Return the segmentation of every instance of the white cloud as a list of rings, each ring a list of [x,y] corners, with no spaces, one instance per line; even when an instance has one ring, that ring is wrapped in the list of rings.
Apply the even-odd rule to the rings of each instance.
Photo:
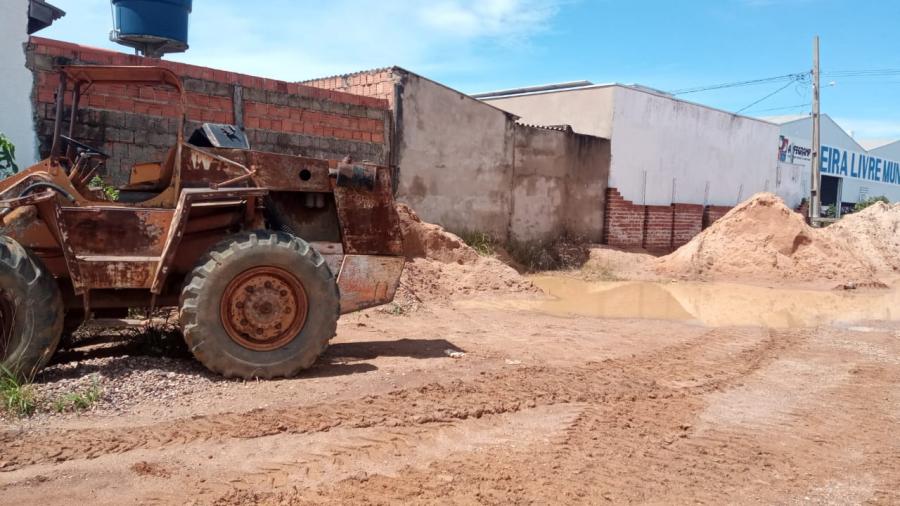
[[[190,23],[190,49],[186,54],[167,57],[173,60],[288,80],[298,80],[397,64],[425,73],[439,70],[457,73],[474,73],[491,65],[484,55],[486,48],[518,52],[535,35],[548,28],[561,5],[572,0],[438,0],[427,2],[416,0],[333,0],[325,4],[311,0],[271,0],[252,2],[240,0],[195,1]],[[38,35],[81,43],[129,51],[108,41],[111,26],[109,0],[55,0],[54,4],[67,11],[67,16]]]
[[[545,29],[549,21],[556,13],[560,6],[560,1],[544,0],[442,0],[431,2],[419,8],[419,15],[426,25],[447,33],[469,38],[480,37],[517,38],[525,37]]]

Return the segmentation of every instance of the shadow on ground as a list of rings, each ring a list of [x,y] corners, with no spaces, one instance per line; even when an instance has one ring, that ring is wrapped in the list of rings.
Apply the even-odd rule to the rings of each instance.
[[[99,374],[112,379],[124,377],[140,371],[156,371],[201,377],[213,382],[242,380],[228,380],[205,369],[191,354],[179,332],[174,329],[145,331],[128,330],[97,335],[81,336],[66,348],[57,352],[48,367],[37,376],[36,383],[42,383],[77,378],[92,374]],[[372,372],[379,368],[368,361],[383,357],[405,357],[413,359],[430,359],[449,358],[448,353],[464,351],[445,339],[401,339],[394,341],[379,341],[332,344],[312,368],[302,373],[295,379],[333,377]]]

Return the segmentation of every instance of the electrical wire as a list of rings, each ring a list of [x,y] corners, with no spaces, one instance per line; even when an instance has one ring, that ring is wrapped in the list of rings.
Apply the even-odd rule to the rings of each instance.
[[[721,89],[758,85],[777,82],[782,82],[786,81],[791,82],[801,80],[810,74],[808,73],[797,73],[758,79],[742,81],[727,83],[723,83],[705,86],[675,90],[671,91],[670,94],[675,95],[681,95]]]
[[[768,99],[786,89],[796,82],[793,80],[771,93],[757,100],[745,107],[735,112],[738,114]]]
[[[805,103],[803,104],[798,104],[790,106],[778,107],[763,109],[758,109],[754,111],[749,111],[752,113],[756,113],[777,111],[788,110],[809,107],[813,104],[809,103]]]

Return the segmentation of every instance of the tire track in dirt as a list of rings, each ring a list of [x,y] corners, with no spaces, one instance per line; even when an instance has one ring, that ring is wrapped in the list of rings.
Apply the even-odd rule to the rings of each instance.
[[[500,448],[510,451],[523,451],[535,442],[559,443],[584,406],[576,404],[557,404],[504,415],[492,415],[460,421],[399,428],[335,429],[329,433],[285,434],[249,440],[198,443],[152,451],[136,451],[123,455],[105,455],[94,460],[36,465],[7,473],[8,482],[0,488],[3,498],[11,503],[28,504],[39,502],[47,505],[80,503],[117,504],[126,496],[132,503],[184,503],[182,490],[192,490],[191,499],[202,503],[238,490],[283,489],[298,482],[308,487],[346,479],[365,480],[371,473],[398,476],[407,468],[422,469],[430,463],[450,456]],[[146,469],[155,470],[154,479],[142,479],[135,484],[133,474]]]
[[[105,454],[126,452],[135,449],[156,449],[198,441],[255,438],[284,433],[302,434],[329,430],[338,427],[361,428],[376,426],[400,427],[478,418],[487,414],[503,414],[543,405],[580,402],[603,403],[638,397],[656,399],[663,395],[683,396],[714,387],[716,383],[747,373],[767,357],[789,344],[790,339],[775,339],[764,330],[752,329],[710,330],[700,339],[651,354],[624,360],[610,360],[571,368],[529,367],[506,367],[498,371],[482,373],[476,382],[455,381],[429,384],[418,388],[335,403],[301,408],[258,409],[243,413],[227,413],[174,420],[140,427],[19,433],[8,431],[0,434],[3,472],[38,463],[59,462],[81,458],[92,459]],[[714,343],[732,343],[737,335],[759,343],[735,354],[709,352],[716,349]],[[692,387],[682,388],[664,386],[659,379],[673,384],[694,382]]]
[[[320,504],[327,501],[348,504],[404,502],[439,503],[448,501],[493,504],[581,502],[596,503],[600,498],[618,503],[648,500],[656,488],[646,483],[658,480],[671,486],[688,487],[700,480],[716,481],[717,466],[696,469],[701,459],[680,459],[671,447],[690,433],[692,422],[704,405],[702,395],[736,384],[776,358],[778,354],[807,340],[807,332],[777,333],[756,329],[711,330],[700,340],[669,348],[653,355],[627,360],[607,361],[592,368],[594,375],[581,375],[580,392],[603,392],[595,398],[591,395],[587,407],[566,432],[566,440],[554,445],[536,445],[524,454],[489,452],[436,462],[427,471],[410,470],[401,477],[373,476],[363,482],[349,480],[326,487],[275,493],[240,491],[223,496],[216,504]],[[449,483],[442,476],[455,477]]]

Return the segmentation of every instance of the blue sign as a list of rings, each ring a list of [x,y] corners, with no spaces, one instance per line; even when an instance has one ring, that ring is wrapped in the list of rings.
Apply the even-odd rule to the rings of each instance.
[[[823,145],[821,149],[821,159],[820,170],[822,174],[826,174],[844,177],[849,177],[867,181],[900,185],[900,162],[880,158],[874,155],[869,155]]]

